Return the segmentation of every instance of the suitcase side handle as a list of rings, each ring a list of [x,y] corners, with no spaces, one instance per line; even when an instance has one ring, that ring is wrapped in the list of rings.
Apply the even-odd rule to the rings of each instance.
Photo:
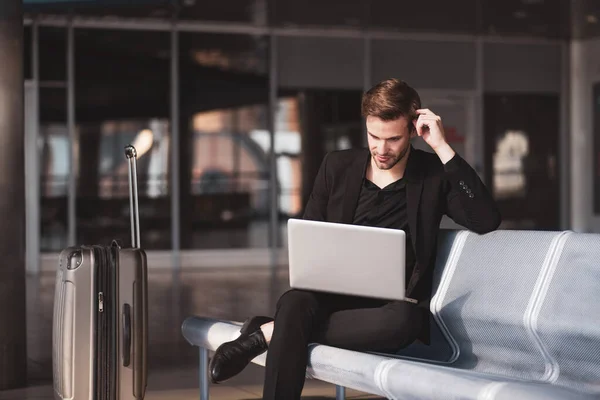
[[[131,223],[131,228],[132,248],[140,248],[140,237],[139,214],[138,194],[137,175],[137,152],[134,146],[130,145],[125,147],[125,155],[128,160],[129,178],[130,215]]]
[[[131,343],[131,337],[132,339],[131,330],[131,323],[130,310],[131,308],[129,304],[123,304],[123,330],[122,334],[123,352],[123,366],[127,367],[130,365]]]

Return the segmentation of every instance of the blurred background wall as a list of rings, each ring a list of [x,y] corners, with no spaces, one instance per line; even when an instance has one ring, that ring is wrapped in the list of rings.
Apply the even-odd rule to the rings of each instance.
[[[365,145],[365,135],[360,113],[360,94],[381,79],[396,77],[407,81],[420,92],[424,106],[441,115],[450,144],[476,168],[499,202],[504,219],[502,229],[570,229],[600,233],[600,116],[600,4],[592,0],[424,0],[417,2],[390,0],[223,0],[219,2],[194,0],[24,0],[24,54],[27,186],[27,271],[54,270],[57,251],[70,244],[109,242],[115,236],[129,243],[127,169],[122,149],[130,141],[139,148],[141,227],[151,266],[177,268],[199,265],[261,265],[286,262],[286,219],[301,215],[322,157],[327,151]],[[415,147],[427,148],[417,140]]]

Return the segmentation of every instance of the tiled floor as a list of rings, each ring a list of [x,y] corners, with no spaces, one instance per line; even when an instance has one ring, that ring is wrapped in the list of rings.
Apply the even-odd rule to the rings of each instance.
[[[241,321],[251,314],[272,315],[276,299],[288,289],[287,268],[283,267],[272,278],[268,268],[183,268],[178,277],[166,270],[150,270],[149,275],[149,380],[146,400],[198,399],[198,357],[197,348],[190,346],[182,337],[180,329],[182,321],[189,315],[200,315]],[[44,273],[38,276],[29,276],[27,283],[27,310],[29,388],[0,392],[0,400],[53,400],[51,381],[52,377],[51,341],[54,286],[54,273]],[[210,399],[256,399],[261,397],[264,368],[251,364],[245,371],[225,384],[211,386]],[[332,385],[310,380],[306,382],[303,399],[330,399],[335,397],[335,389]],[[356,399],[379,398],[349,390],[346,397]]]

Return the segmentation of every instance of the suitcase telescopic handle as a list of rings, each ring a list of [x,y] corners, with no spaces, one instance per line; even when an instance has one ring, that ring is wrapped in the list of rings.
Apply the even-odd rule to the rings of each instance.
[[[137,175],[137,152],[134,146],[130,145],[125,147],[125,155],[128,160],[129,174],[129,186],[130,208],[131,229],[132,247],[135,248],[140,248],[140,237],[139,214],[138,194]]]

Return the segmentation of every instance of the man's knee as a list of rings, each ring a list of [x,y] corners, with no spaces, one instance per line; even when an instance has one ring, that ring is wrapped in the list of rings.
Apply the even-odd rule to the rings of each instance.
[[[400,304],[391,304],[375,308],[337,311],[331,315],[324,331],[319,335],[318,342],[332,346],[359,351],[373,351],[394,352],[404,347],[412,342],[418,333],[421,325],[420,319],[410,307]]]
[[[297,313],[312,312],[318,308],[318,302],[316,294],[308,291],[292,289],[283,294],[279,299],[277,305],[277,311],[279,312],[283,311],[296,314]]]
[[[396,304],[389,307],[384,307],[384,312],[385,318],[382,322],[380,329],[382,340],[388,343],[391,349],[399,349],[408,345],[414,341],[418,335],[424,321],[423,320],[422,311],[412,305],[402,304]]]

